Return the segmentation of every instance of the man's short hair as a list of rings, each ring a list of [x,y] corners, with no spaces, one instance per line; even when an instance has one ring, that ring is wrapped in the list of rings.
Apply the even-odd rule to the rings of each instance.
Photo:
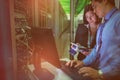
[[[115,0],[108,0],[108,1],[110,4],[115,6]],[[102,2],[104,0],[90,0],[93,1]]]

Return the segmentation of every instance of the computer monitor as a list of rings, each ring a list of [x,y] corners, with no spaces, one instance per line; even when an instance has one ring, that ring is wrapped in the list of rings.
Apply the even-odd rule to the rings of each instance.
[[[45,59],[43,60],[47,61],[53,65],[59,68],[60,67],[60,63],[58,54],[55,41],[53,34],[52,29],[48,28],[39,28],[33,27],[31,30],[32,38],[34,43],[35,49],[35,53],[33,53],[39,55],[39,57],[37,58],[40,58],[35,60],[40,60],[35,64],[40,64],[38,63],[42,60],[40,59]],[[38,67],[40,67],[39,65]]]

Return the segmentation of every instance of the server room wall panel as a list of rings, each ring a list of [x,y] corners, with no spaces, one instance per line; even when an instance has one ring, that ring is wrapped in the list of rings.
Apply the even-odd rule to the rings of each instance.
[[[29,72],[26,66],[27,65],[33,63],[34,57],[33,59],[34,52],[33,54],[34,47],[31,41],[31,38],[30,31],[32,27],[48,28],[52,28],[53,32],[53,33],[57,47],[58,53],[59,53],[59,57],[62,58],[69,57],[69,53],[68,53],[70,41],[69,38],[70,38],[69,31],[69,25],[66,14],[65,13],[63,9],[58,0],[10,0],[10,3],[9,1],[7,2],[11,5],[10,8],[10,13],[5,13],[11,16],[9,16],[10,24],[10,30],[12,33],[12,35],[7,38],[11,38],[12,41],[10,42],[12,49],[10,49],[14,52],[10,54],[14,57],[11,59],[15,59],[11,62],[13,62],[13,67],[16,69],[14,70],[17,78],[17,80],[31,80],[29,74],[28,74]],[[28,73],[26,72],[27,70],[28,72]],[[6,1],[8,0],[4,0]],[[9,10],[8,8],[7,10]],[[9,45],[8,47],[10,47]]]

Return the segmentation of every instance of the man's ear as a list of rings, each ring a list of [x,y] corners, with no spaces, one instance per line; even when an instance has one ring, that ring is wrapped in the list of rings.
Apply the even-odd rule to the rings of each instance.
[[[108,4],[108,0],[103,0],[103,1],[105,5]]]

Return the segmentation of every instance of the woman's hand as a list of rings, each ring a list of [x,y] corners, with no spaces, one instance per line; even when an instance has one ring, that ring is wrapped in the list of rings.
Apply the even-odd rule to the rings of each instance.
[[[82,54],[86,56],[89,55],[90,52],[86,51],[83,51]]]
[[[90,48],[88,51],[82,51],[81,53],[86,56],[90,54],[91,50]]]

